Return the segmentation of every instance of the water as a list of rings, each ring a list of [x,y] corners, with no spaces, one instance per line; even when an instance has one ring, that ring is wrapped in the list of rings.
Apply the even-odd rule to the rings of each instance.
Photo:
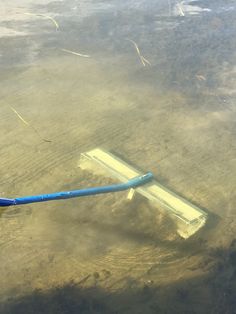
[[[131,1],[23,1],[3,1],[0,6],[0,82],[1,143],[0,188],[2,197],[12,197],[86,187],[110,183],[111,181],[78,168],[79,153],[101,146],[116,152],[143,170],[151,170],[159,181],[209,212],[208,224],[196,235],[185,241],[178,237],[173,222],[138,195],[131,203],[127,201],[125,193],[41,204],[35,204],[2,210],[0,220],[0,283],[0,313],[181,313],[196,312],[233,313],[234,304],[235,204],[235,130],[236,70],[235,55],[236,8],[235,1]],[[149,63],[143,64],[132,41],[138,45],[141,54]],[[63,49],[90,56],[86,58],[68,52]],[[54,18],[60,28],[49,18],[38,14],[43,14]]]

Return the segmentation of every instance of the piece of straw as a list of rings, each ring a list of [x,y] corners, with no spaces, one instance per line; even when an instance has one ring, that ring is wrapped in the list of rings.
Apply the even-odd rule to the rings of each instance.
[[[183,11],[181,3],[178,3],[177,6],[179,10],[179,12],[181,16],[185,16],[184,11]]]
[[[51,20],[54,24],[56,28],[57,31],[59,29],[59,25],[55,19],[48,15],[44,14],[37,14],[25,12],[24,14],[27,15],[35,16],[39,16],[44,17]]]
[[[141,55],[139,48],[135,41],[134,41],[130,39],[125,39],[131,42],[134,46],[136,50],[141,62],[143,65],[143,66],[147,66],[145,65],[147,64],[151,65],[151,63],[145,58]]]
[[[18,117],[25,125],[29,126],[30,124],[16,111],[11,105],[10,107],[11,109]]]
[[[71,54],[76,55],[81,57],[90,58],[90,56],[89,55],[81,54],[80,53],[65,49],[61,49],[61,51],[67,52]]]
[[[37,129],[24,119],[13,107],[9,105],[10,108],[17,116],[26,126],[31,127],[34,131],[39,137],[42,140],[46,142],[53,142],[50,140],[46,139],[41,136]]]

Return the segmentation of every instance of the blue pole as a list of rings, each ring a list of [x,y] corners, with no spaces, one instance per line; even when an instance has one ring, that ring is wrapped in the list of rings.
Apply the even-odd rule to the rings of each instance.
[[[126,190],[140,186],[145,184],[149,182],[153,179],[153,173],[149,172],[145,174],[134,178],[129,180],[125,183],[111,185],[107,186],[90,188],[78,190],[58,192],[55,193],[21,197],[13,199],[4,198],[0,198],[0,206],[11,206],[16,205],[27,204],[37,202],[43,202],[52,200],[56,200],[72,198],[83,196],[86,196],[98,194],[116,192]]]

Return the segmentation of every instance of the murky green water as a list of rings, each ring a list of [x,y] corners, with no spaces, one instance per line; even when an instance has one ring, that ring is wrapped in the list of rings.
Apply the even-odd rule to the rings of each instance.
[[[235,1],[148,1],[43,1],[25,1],[19,5],[17,1],[1,3],[0,30],[0,110],[1,128],[0,189],[2,197],[12,197],[108,184],[110,180],[82,170],[77,166],[81,152],[100,146],[116,152],[144,171],[151,170],[160,182],[207,211],[209,215],[208,224],[189,240],[180,240],[173,222],[139,195],[130,203],[124,193],[15,207],[1,210],[0,223],[0,313],[233,313],[235,285],[235,196],[235,162],[236,78]]]

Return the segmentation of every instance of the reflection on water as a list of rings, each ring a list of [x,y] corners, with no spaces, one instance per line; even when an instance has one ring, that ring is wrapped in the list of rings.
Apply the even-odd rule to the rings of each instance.
[[[33,312],[40,313],[45,306],[53,313],[77,313],[78,308],[83,313],[156,313],[174,313],[168,299],[172,298],[174,307],[180,314],[184,312],[183,304],[187,307],[195,303],[197,314],[211,308],[213,297],[228,291],[221,303],[222,313],[231,308],[232,304],[235,247],[232,241],[235,233],[235,86],[236,81],[235,70],[235,5],[233,1],[148,1],[44,1],[23,0],[20,6],[15,2],[1,4],[0,31],[0,71],[1,155],[0,169],[1,197],[11,197],[108,184],[109,180],[78,168],[79,154],[98,146],[113,150],[143,170],[151,170],[159,181],[209,212],[209,224],[194,237],[186,241],[180,239],[171,220],[138,195],[130,204],[124,193],[23,206],[1,210],[0,224],[1,308],[2,313]],[[218,288],[218,282],[224,281],[224,287]],[[196,294],[203,300],[200,306]]]

